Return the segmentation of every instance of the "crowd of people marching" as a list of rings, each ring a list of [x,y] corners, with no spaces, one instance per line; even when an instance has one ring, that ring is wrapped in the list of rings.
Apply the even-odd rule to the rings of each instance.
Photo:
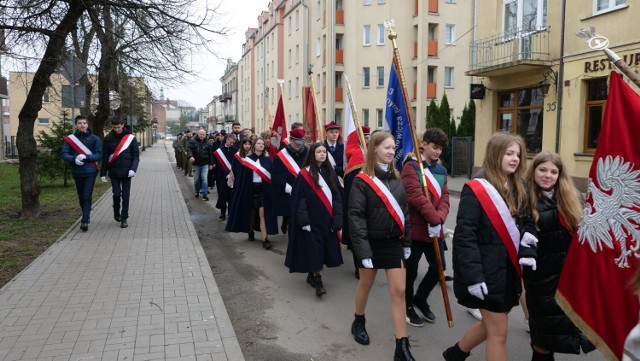
[[[447,186],[447,170],[438,160],[449,138],[440,128],[427,129],[421,138],[419,156],[405,158],[401,171],[396,166],[396,143],[391,133],[361,127],[367,142],[366,147],[345,147],[341,140],[340,127],[332,121],[325,126],[326,140],[307,144],[302,123],[292,123],[288,138],[275,145],[271,133],[255,135],[235,122],[230,133],[223,131],[208,134],[204,131],[179,133],[173,145],[178,167],[194,179],[194,196],[208,202],[210,189],[217,189],[217,205],[228,232],[247,233],[249,241],[254,241],[258,232],[263,249],[270,250],[272,246],[269,236],[280,233],[289,234],[285,263],[289,271],[306,274],[306,281],[320,298],[326,291],[322,278],[322,268],[343,265],[341,242],[352,251],[358,285],[355,291],[355,308],[351,331],[356,342],[363,345],[371,343],[365,317],[367,301],[378,270],[384,270],[390,294],[392,323],[396,340],[394,360],[414,360],[407,335],[407,324],[417,327],[436,319],[428,303],[429,295],[439,282],[438,257],[444,262],[447,231],[444,225],[449,215],[449,194]],[[488,142],[482,170],[462,188],[452,245],[453,290],[459,303],[478,313],[479,321],[471,326],[457,343],[443,351],[444,360],[464,361],[476,346],[486,341],[486,360],[507,360],[508,313],[520,302],[527,306],[533,360],[554,360],[554,352],[578,354],[595,348],[561,310],[554,299],[560,272],[571,240],[582,214],[581,198],[557,154],[542,152],[535,156],[530,166],[526,167],[526,148],[521,136],[496,132]],[[413,291],[418,275],[418,266],[423,254],[430,267]]]

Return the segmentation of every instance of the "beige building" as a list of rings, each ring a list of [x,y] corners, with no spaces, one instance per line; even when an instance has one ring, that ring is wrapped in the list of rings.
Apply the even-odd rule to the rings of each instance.
[[[610,69],[603,51],[591,51],[584,40],[575,36],[576,31],[590,25],[596,26],[596,31],[610,39],[610,48],[619,54],[633,69],[640,67],[640,40],[630,24],[640,16],[640,8],[635,7],[626,0],[566,0],[566,8],[562,9],[563,1],[533,0],[488,0],[477,8],[477,40],[471,43],[472,52],[468,75],[476,77],[475,83],[484,85],[485,98],[476,101],[477,111],[474,166],[482,165],[487,139],[496,131],[508,131],[520,134],[526,141],[528,155],[532,156],[541,151],[554,151],[560,154],[568,170],[580,188],[584,190],[598,137],[608,90],[607,80]]]
[[[258,15],[258,27],[247,29],[242,58],[239,63],[241,104],[239,108],[243,118],[248,117],[255,120],[252,124],[258,130],[264,129],[266,109],[264,105],[267,98],[269,114],[274,115],[279,95],[277,79],[283,79],[285,110],[288,124],[302,120],[302,87],[314,84],[321,122],[343,121],[344,100],[347,96],[344,74],[348,75],[361,119],[374,128],[382,127],[388,82],[392,60],[392,47],[383,24],[386,20],[393,19],[398,37],[398,45],[412,109],[419,128],[424,129],[427,108],[432,98],[439,102],[446,92],[455,117],[459,117],[468,98],[470,79],[463,76],[468,63],[473,10],[471,2],[451,0],[410,1],[411,7],[396,0],[281,0],[268,3],[267,10]],[[310,67],[313,74],[307,75]]]
[[[221,105],[222,109],[220,114],[218,116],[218,120],[224,119],[224,123],[230,126],[233,122],[241,120],[237,117],[238,111],[238,65],[229,59],[228,60],[226,69],[224,75],[220,78],[222,85],[222,92],[217,100]]]

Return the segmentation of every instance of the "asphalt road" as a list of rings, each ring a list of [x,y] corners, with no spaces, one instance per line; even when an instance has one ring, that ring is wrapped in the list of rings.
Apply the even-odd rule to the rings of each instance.
[[[321,298],[316,297],[314,290],[305,283],[306,274],[290,274],[284,264],[287,239],[284,234],[270,238],[275,247],[269,251],[263,250],[260,241],[249,242],[244,234],[233,234],[224,232],[224,222],[218,220],[219,213],[215,206],[215,189],[209,202],[194,198],[193,180],[176,171],[191,216],[207,256],[245,356],[246,360],[269,361],[392,360],[395,345],[389,305],[390,301],[384,273],[380,270],[370,296],[366,313],[368,330],[372,343],[367,346],[358,345],[353,339],[350,330],[354,312],[354,293],[357,283],[353,273],[352,257],[348,250],[343,251],[344,266],[323,270],[323,280],[328,293]],[[448,329],[441,290],[437,287],[428,300],[437,318],[436,323],[419,328],[407,325],[413,354],[417,360],[442,360],[442,351],[459,340],[467,327],[477,321],[467,313],[465,308],[457,304],[450,283],[448,289],[455,327]],[[531,360],[530,342],[521,307],[512,309],[509,320],[508,352],[510,360]],[[556,355],[556,360],[603,360],[602,355],[596,351],[586,356]],[[458,205],[458,197],[452,197],[450,216],[446,226],[453,231]],[[485,360],[483,345],[473,351],[469,361]],[[426,262],[423,258],[420,268],[420,279],[426,271]],[[173,152],[168,147],[170,160]],[[450,251],[446,260],[450,264]]]

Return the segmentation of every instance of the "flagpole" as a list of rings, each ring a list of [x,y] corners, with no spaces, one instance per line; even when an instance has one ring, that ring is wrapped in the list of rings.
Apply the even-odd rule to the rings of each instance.
[[[309,76],[311,94],[313,101],[314,105],[314,109],[316,120],[316,127],[315,131],[320,137],[320,141],[324,141],[325,137],[324,130],[324,125],[320,126],[320,117],[317,99],[315,89],[313,75],[313,71],[311,66],[309,66],[308,71],[308,78]]]
[[[285,80],[283,79],[277,79],[277,83],[279,86],[281,93],[282,100],[283,118],[283,128],[286,129],[287,129],[286,117],[286,113],[284,103],[284,84]]]
[[[269,126],[269,121],[271,117],[270,111],[268,105],[269,94],[269,90],[268,86],[265,90],[265,105],[264,124],[265,128],[264,129],[265,131],[271,128]]]
[[[628,66],[624,60],[613,51],[608,48],[609,44],[609,40],[605,37],[599,34],[595,33],[595,27],[590,26],[577,31],[575,35],[581,38],[586,38],[586,41],[589,47],[594,50],[602,50],[607,56],[610,61],[632,82],[640,89],[640,76]]]
[[[400,61],[399,52],[396,40],[397,34],[393,28],[393,20],[385,21],[385,26],[389,31],[388,37],[391,41],[393,46],[393,64],[395,67],[401,84],[403,97],[405,105],[405,109],[410,127],[414,148],[414,153],[419,166],[421,179],[425,179],[425,176],[417,133],[417,129],[413,119],[412,112],[410,106],[410,100],[408,99],[404,73]],[[441,256],[438,237],[433,237],[432,240],[438,268],[439,279],[442,291],[448,324],[450,328],[454,326],[448,294]],[[425,196],[429,199],[429,191],[426,182],[422,189]]]
[[[352,95],[352,91],[349,79],[345,72],[343,75],[345,79],[347,86],[347,96],[349,101],[351,105],[351,110],[353,118],[355,123],[359,141],[361,149],[366,150],[366,140],[364,136],[356,106]]]

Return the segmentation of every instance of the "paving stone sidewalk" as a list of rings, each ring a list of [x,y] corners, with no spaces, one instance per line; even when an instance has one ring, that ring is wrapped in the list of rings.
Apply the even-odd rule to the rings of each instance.
[[[240,347],[218,288],[192,222],[167,156],[164,145],[162,141],[142,153],[139,169],[132,183],[129,228],[121,229],[113,217],[111,191],[94,204],[88,233],[80,231],[78,222],[28,267],[0,290],[0,360],[244,360]]]

